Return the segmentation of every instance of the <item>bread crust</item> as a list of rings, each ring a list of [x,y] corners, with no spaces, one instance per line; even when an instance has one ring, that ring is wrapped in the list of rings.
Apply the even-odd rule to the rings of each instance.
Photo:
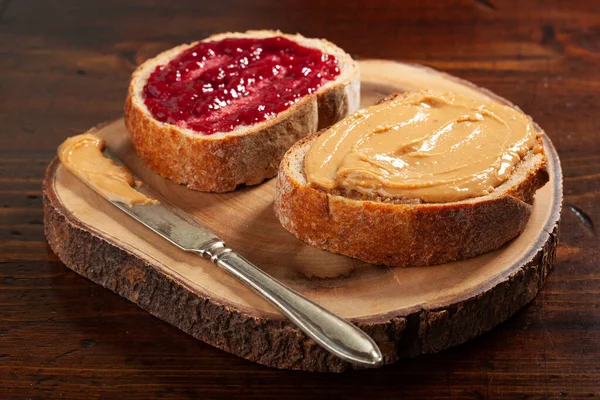
[[[297,103],[271,120],[256,124],[234,133],[207,135],[198,134],[154,119],[145,106],[141,94],[141,88],[156,65],[164,64],[183,51],[197,42],[173,48],[144,63],[134,72],[125,105],[125,121],[133,146],[140,157],[153,171],[191,189],[203,191],[220,192],[233,191],[239,184],[254,185],[276,175],[280,161],[286,151],[298,140],[338,121],[357,108],[359,100],[360,80],[357,64],[349,56],[336,46],[324,40],[307,39],[300,35],[287,35],[277,31],[249,31],[245,33],[225,33],[208,37],[205,41],[219,40],[231,37],[263,37],[282,36],[306,46],[319,48],[334,54],[346,69],[334,83],[325,85],[313,95],[306,96]]]
[[[369,263],[403,267],[435,265],[476,256],[496,249],[517,236],[523,231],[532,212],[534,192],[548,182],[545,153],[529,152],[518,165],[512,177],[489,195],[455,202],[439,203],[408,203],[355,199],[313,188],[306,181],[304,170],[304,155],[320,133],[298,141],[284,156],[278,174],[274,204],[275,213],[283,227],[303,241],[317,247],[356,258]],[[538,135],[538,141],[542,147],[541,130]]]

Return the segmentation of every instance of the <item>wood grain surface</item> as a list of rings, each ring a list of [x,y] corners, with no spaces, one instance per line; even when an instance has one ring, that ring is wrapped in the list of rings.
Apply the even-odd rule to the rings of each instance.
[[[435,353],[480,335],[505,320],[536,296],[554,265],[562,200],[562,174],[557,154],[549,139],[544,136],[549,182],[536,192],[532,212],[524,231],[515,239],[498,250],[469,259],[429,267],[415,268],[376,266],[304,244],[281,226],[273,210],[276,179],[223,194],[192,191],[157,175],[141,160],[134,150],[123,120],[119,119],[92,130],[106,141],[106,146],[152,190],[151,196],[179,207],[213,231],[231,247],[275,278],[340,316],[350,320],[372,336],[382,350],[384,365],[424,353]],[[157,317],[218,348],[264,365],[285,369],[326,372],[341,372],[353,367],[321,349],[281,316],[272,306],[207,260],[178,249],[118,210],[69,172],[56,158],[48,169],[44,182],[44,215],[45,235],[52,250],[69,268],[137,304]],[[386,94],[425,89],[455,92],[486,101],[507,102],[469,83],[420,65],[378,60],[359,61],[361,73],[361,107],[371,106]]]
[[[0,398],[279,398],[335,397],[340,398],[585,398],[600,396],[600,271],[600,247],[597,232],[600,215],[600,130],[598,84],[600,77],[600,3],[589,1],[517,0],[365,2],[345,1],[225,1],[213,2],[33,1],[5,0],[0,3],[0,258]],[[538,297],[527,307],[493,331],[469,343],[432,356],[424,356],[375,371],[360,371],[339,375],[321,375],[273,370],[247,362],[201,343],[138,309],[132,304],[67,270],[48,248],[43,235],[40,181],[61,140],[96,123],[120,117],[129,75],[137,64],[164,49],[221,31],[255,28],[280,29],[330,39],[358,58],[386,58],[423,63],[473,81],[513,101],[543,126],[558,150],[563,165],[565,202],[556,267]]]

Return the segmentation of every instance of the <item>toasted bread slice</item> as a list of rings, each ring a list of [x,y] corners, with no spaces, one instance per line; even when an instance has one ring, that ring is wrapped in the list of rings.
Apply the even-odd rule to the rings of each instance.
[[[347,53],[326,40],[306,38],[298,34],[290,35],[275,31],[250,31],[243,33],[224,33],[209,37],[204,41],[216,41],[228,38],[265,38],[277,36],[284,37],[306,47],[315,48],[325,53],[334,55],[337,59],[340,72],[336,79],[323,85],[313,94],[303,97],[295,104],[271,119],[248,126],[241,126],[230,132],[219,132],[207,135],[156,120],[151,114],[144,103],[143,90],[149,76],[159,65],[163,65],[196,43],[182,45],[166,51],[142,64],[133,74],[125,107],[125,120],[134,147],[141,158],[155,172],[191,189],[204,191],[223,192],[234,190],[240,184],[253,185],[275,176],[282,156],[296,141],[336,122],[359,107],[360,85],[358,65]]]
[[[416,199],[397,199],[365,198],[356,193],[335,193],[312,187],[307,181],[304,166],[305,155],[320,133],[299,140],[285,155],[279,169],[274,206],[275,212],[283,227],[305,242],[317,247],[356,258],[369,263],[393,266],[427,266],[468,258],[497,249],[523,231],[532,212],[534,192],[549,180],[544,152],[529,151],[516,166],[510,178],[487,195],[454,202],[436,203],[423,203]],[[540,146],[542,132],[536,136]],[[382,101],[395,98],[391,96]]]

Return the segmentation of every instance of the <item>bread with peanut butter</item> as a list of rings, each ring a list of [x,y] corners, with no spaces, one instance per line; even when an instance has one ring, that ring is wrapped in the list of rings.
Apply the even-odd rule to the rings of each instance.
[[[283,154],[298,140],[338,121],[359,107],[359,72],[357,63],[343,50],[326,40],[306,38],[298,34],[289,35],[276,31],[249,31],[244,33],[225,33],[212,36],[199,42],[182,45],[166,51],[140,65],[133,74],[125,107],[125,120],[133,146],[140,157],[153,171],[191,189],[203,191],[224,192],[233,190],[240,184],[253,185],[275,176]]]
[[[524,114],[514,107],[491,103],[481,103],[461,95],[425,92],[390,95],[376,105],[357,112],[329,128],[299,141],[285,154],[279,169],[274,206],[275,212],[283,227],[305,242],[317,247],[356,258],[369,263],[393,266],[427,266],[468,258],[499,248],[522,232],[530,216],[535,192],[547,182],[546,160],[541,139],[543,132]]]

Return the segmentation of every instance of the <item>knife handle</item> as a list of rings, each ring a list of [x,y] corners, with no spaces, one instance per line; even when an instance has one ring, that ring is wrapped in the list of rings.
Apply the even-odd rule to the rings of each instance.
[[[365,333],[349,322],[330,312],[293,290],[285,286],[241,256],[225,246],[223,242],[219,241],[214,243],[204,250],[198,253],[206,257],[264,297],[276,307],[300,329],[326,350],[348,362],[365,367],[379,367],[383,362],[381,351],[372,339]]]

